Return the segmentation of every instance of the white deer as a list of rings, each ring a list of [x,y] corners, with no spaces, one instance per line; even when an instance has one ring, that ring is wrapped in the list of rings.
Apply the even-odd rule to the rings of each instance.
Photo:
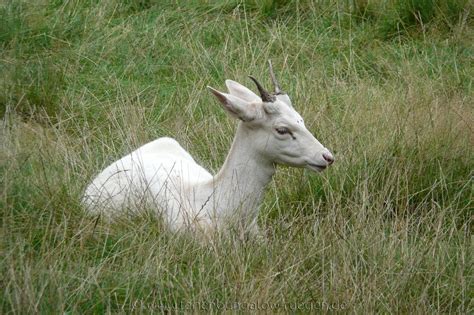
[[[274,93],[267,92],[255,78],[250,77],[255,83],[259,91],[260,97],[244,86],[232,80],[225,80],[229,93],[223,93],[208,87],[223,107],[231,116],[240,120],[232,146],[220,171],[214,176],[195,162],[191,155],[172,138],[160,138],[146,144],[107,167],[97,176],[87,188],[82,200],[87,209],[93,213],[101,213],[108,216],[120,213],[125,209],[134,211],[143,206],[157,211],[171,229],[176,230],[183,228],[199,229],[205,231],[219,229],[230,224],[236,224],[246,233],[258,233],[257,220],[259,206],[262,201],[265,187],[270,181],[275,172],[277,164],[306,168],[313,171],[322,171],[335,161],[332,155],[307,129],[302,118],[294,109],[288,95],[281,91],[270,64],[270,73],[275,89]]]

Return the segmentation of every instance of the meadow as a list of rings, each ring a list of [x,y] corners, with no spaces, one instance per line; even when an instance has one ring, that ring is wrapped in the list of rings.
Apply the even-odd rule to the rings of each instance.
[[[0,200],[1,314],[60,313],[65,314],[240,309],[343,311],[362,313],[473,313],[473,235],[474,115],[473,111],[474,41],[472,2],[459,0],[310,1],[306,0],[175,0],[35,1],[5,0],[0,3],[0,147]],[[105,166],[145,143],[161,136],[173,136],[206,168],[215,173],[224,162],[237,123],[226,115],[206,88],[207,84],[224,91],[224,79],[233,79],[252,88],[249,73],[270,87],[266,60],[271,59],[282,86],[317,138],[335,154],[336,163],[320,175],[301,169],[280,167],[268,190],[258,218],[267,241],[241,240],[236,237],[217,238],[211,243],[198,242],[190,234],[167,231],[160,219],[147,213],[134,218],[125,217],[109,223],[86,214],[79,201],[86,185]]]

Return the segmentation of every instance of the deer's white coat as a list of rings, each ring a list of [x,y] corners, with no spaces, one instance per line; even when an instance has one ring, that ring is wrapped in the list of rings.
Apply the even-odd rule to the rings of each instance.
[[[294,109],[287,94],[276,95],[274,102],[263,102],[261,98],[244,86],[228,79],[226,83],[229,93],[223,93],[210,88],[226,111],[232,116],[240,120],[232,146],[220,171],[214,176],[194,161],[190,154],[172,138],[161,138],[146,144],[107,167],[97,176],[87,188],[83,197],[83,202],[89,211],[110,216],[127,210],[132,211],[145,207],[156,210],[172,229],[189,228],[212,229],[221,227],[228,223],[237,224],[254,233],[257,229],[256,220],[265,187],[271,179],[277,164],[282,164],[299,167],[305,167],[314,171],[322,171],[332,162],[332,155],[306,128],[302,118]]]

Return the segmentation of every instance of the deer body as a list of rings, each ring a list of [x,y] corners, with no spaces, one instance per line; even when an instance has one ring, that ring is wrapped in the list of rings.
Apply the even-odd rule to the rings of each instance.
[[[145,145],[110,165],[99,174],[86,189],[82,202],[90,212],[106,214],[110,216],[121,213],[124,208],[133,211],[144,207],[155,209],[172,229],[188,228],[209,230],[235,224],[250,232],[257,232],[256,219],[265,188],[273,176],[277,164],[285,164],[320,171],[332,163],[333,159],[329,151],[320,144],[305,127],[302,118],[293,108],[287,95],[281,92],[271,70],[276,92],[273,96],[265,91],[256,80],[252,78],[260,90],[261,98],[239,83],[229,80],[225,81],[230,93],[228,94],[209,88],[230,115],[240,120],[232,146],[221,170],[214,176],[195,162],[193,158],[172,138],[160,138]]]
[[[83,202],[92,213],[100,213],[110,216],[120,214],[120,210],[126,208],[130,210],[149,207],[158,211],[172,229],[194,226],[205,229],[213,229],[239,215],[242,223],[246,222],[251,229],[257,216],[258,205],[261,201],[266,184],[270,181],[276,168],[271,164],[262,167],[262,163],[242,145],[239,136],[243,132],[239,126],[234,144],[224,165],[220,172],[214,176],[198,164],[194,160],[173,138],[160,138],[145,145],[128,155],[115,162],[102,171],[87,188]],[[233,211],[240,209],[238,213]]]

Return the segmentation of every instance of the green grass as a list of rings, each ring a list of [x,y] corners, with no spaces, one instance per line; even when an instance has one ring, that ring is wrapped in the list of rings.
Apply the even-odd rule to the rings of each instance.
[[[216,307],[263,307],[328,309],[332,307],[355,312],[426,313],[473,312],[473,143],[473,51],[472,6],[468,1],[397,0],[377,1],[150,1],[16,1],[0,3],[0,112],[2,118],[0,162],[2,189],[0,197],[1,313],[106,313]],[[85,214],[79,202],[83,189],[100,169],[148,141],[164,135],[175,137],[205,167],[214,172],[220,168],[231,142],[236,123],[225,115],[204,86],[210,85],[223,90],[226,77],[251,86],[247,74],[253,74],[269,85],[266,61],[271,58],[283,86],[317,138],[335,153],[336,164],[321,175],[281,166],[269,188],[259,219],[268,239],[265,244],[231,237],[204,244],[185,234],[174,235],[150,215],[106,224]]]

